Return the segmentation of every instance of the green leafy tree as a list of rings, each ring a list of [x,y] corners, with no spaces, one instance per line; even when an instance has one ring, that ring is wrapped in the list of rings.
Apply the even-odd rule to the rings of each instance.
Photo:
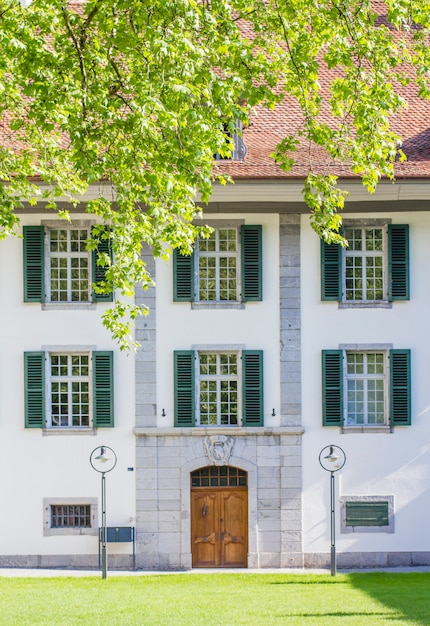
[[[399,138],[390,128],[390,118],[406,104],[401,91],[407,81],[414,80],[422,97],[428,97],[430,0],[337,0],[91,0],[69,3],[62,0],[34,0],[26,7],[17,0],[0,0],[0,236],[17,233],[22,202],[42,202],[68,220],[68,214],[57,201],[61,197],[76,206],[90,185],[101,185],[98,197],[85,204],[85,210],[100,217],[102,224],[90,246],[97,246],[97,237],[110,239],[114,261],[103,255],[100,262],[107,265],[105,291],[117,290],[124,296],[133,296],[135,283],[147,287],[153,283],[141,259],[141,246],[147,244],[155,256],[168,256],[175,247],[190,252],[195,235],[208,233],[191,222],[202,210],[195,201],[208,202],[215,179],[224,184],[228,179],[214,169],[214,153],[227,157],[233,147],[224,130],[233,130],[238,120],[246,125],[255,105],[273,108],[284,98],[292,99],[301,110],[301,125],[281,141],[272,156],[285,172],[294,167],[296,148],[308,144],[360,177],[371,192],[382,176],[393,179],[395,159],[403,159]],[[341,240],[338,230],[345,193],[337,185],[337,176],[320,171],[310,158],[303,196],[311,209],[311,221],[318,234],[328,240]],[[104,322],[123,349],[128,346],[133,319],[143,311],[120,298],[104,315]]]

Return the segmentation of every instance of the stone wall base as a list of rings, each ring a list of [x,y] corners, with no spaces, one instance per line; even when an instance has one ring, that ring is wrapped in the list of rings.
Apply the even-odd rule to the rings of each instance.
[[[412,552],[347,552],[337,553],[336,557],[337,569],[384,568],[405,567],[430,566],[430,552]],[[304,553],[304,568],[330,568],[330,554],[324,553]]]
[[[337,569],[389,568],[430,566],[430,552],[346,552],[337,554]],[[0,568],[53,569],[69,569],[98,570],[98,555],[0,555]],[[293,553],[280,555],[261,553],[258,559],[257,554],[248,554],[248,567],[264,570],[265,568],[330,569],[330,555],[326,553]],[[192,568],[179,563],[175,566],[171,563],[158,561],[156,565],[136,554],[136,570],[155,570],[176,571]],[[108,555],[108,570],[132,571],[133,563],[131,555]]]
[[[98,555],[0,555],[0,568],[16,568],[39,569],[68,569],[72,570],[76,569],[93,570],[98,570]],[[131,555],[108,555],[108,569],[130,571],[133,569],[133,561]]]

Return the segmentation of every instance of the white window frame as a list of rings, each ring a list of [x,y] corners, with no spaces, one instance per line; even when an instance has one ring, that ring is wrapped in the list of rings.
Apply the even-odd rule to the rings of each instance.
[[[355,432],[359,431],[364,432],[386,432],[391,430],[389,421],[390,411],[390,406],[389,402],[390,396],[390,366],[389,351],[393,348],[392,344],[343,344],[338,347],[343,351],[343,391],[344,403],[343,432]],[[348,424],[348,380],[352,378],[347,371],[347,353],[356,353],[371,354],[378,353],[384,355],[384,423],[372,424],[367,423],[359,424]],[[367,403],[367,392],[366,394],[366,405]]]
[[[95,346],[45,346],[41,348],[46,354],[45,364],[46,382],[46,391],[45,395],[46,401],[46,425],[45,430],[51,433],[80,432],[86,433],[90,432],[94,432],[93,419],[93,399],[92,395],[93,379],[93,368],[92,353],[96,350]],[[65,355],[69,357],[76,355],[84,355],[88,356],[88,389],[89,411],[89,422],[88,426],[76,426],[70,425],[64,426],[52,425],[52,388],[51,365],[51,355]],[[73,416],[70,411],[71,407],[71,400],[69,397],[69,422]],[[68,381],[73,378],[66,377]],[[69,396],[72,391],[69,390]]]
[[[72,300],[69,293],[69,299],[62,301],[52,300],[51,291],[51,258],[56,257],[57,253],[51,253],[50,248],[50,235],[53,230],[86,230],[89,239],[91,235],[91,228],[95,221],[88,220],[77,220],[70,224],[66,224],[64,220],[45,220],[40,223],[45,227],[44,258],[44,268],[46,292],[46,300],[42,305],[43,309],[69,309],[73,308],[80,309],[95,309],[96,306],[92,299],[92,276],[93,272],[92,263],[92,254],[90,250],[78,253],[67,252],[59,253],[63,258],[71,259],[78,256],[87,258],[88,264],[88,300]],[[71,268],[68,264],[68,274],[67,279],[69,292],[71,291]]]
[[[89,497],[77,498],[43,498],[43,536],[72,535],[98,535],[98,499]],[[51,527],[51,506],[87,506],[91,507],[91,527]]]
[[[227,307],[237,305],[243,306],[240,299],[241,291],[241,250],[240,227],[244,222],[242,221],[226,222],[207,222],[207,225],[212,227],[217,234],[222,230],[235,230],[237,247],[235,252],[220,252],[217,238],[217,246],[215,252],[200,251],[200,240],[196,239],[194,258],[194,292],[195,294],[194,305],[206,307],[218,307],[216,306]],[[207,256],[216,259],[216,284],[217,298],[213,300],[200,300],[200,259]],[[220,272],[219,259],[225,257],[236,258],[236,298],[229,300],[222,300],[219,298],[220,284]]]
[[[375,256],[374,251],[366,252],[365,250],[359,251],[354,251],[348,248],[342,248],[342,305],[347,306],[369,306],[388,305],[388,221],[383,220],[345,220],[343,224],[345,232],[347,228],[356,229],[360,229],[363,231],[371,229],[382,229],[383,248],[382,253],[375,255],[382,257],[383,285],[383,292],[382,299],[367,299],[365,292],[365,285],[366,279],[363,280],[363,298],[359,299],[346,299],[346,282],[347,258],[353,256],[363,258],[363,270],[366,266],[365,261],[368,256]]]
[[[229,345],[223,346],[193,346],[192,349],[196,351],[195,366],[195,394],[196,404],[195,408],[196,422],[196,427],[217,428],[233,428],[242,426],[242,363],[241,354],[244,346],[233,346]],[[220,394],[217,390],[217,415],[218,419],[217,424],[201,424],[200,396],[200,382],[202,378],[200,375],[200,355],[203,354],[214,354],[218,355],[225,354],[235,354],[237,358],[237,374],[234,378],[237,382],[237,424],[222,424],[219,422],[220,416]],[[224,377],[217,375],[213,379],[220,380]]]
[[[342,496],[339,498],[340,506],[340,529],[342,534],[371,533],[379,533],[392,534],[395,532],[394,517],[394,496],[390,495],[374,496],[367,495],[369,496]],[[346,502],[361,502],[365,503],[370,502],[380,502],[382,501],[388,503],[388,525],[382,526],[346,526]]]

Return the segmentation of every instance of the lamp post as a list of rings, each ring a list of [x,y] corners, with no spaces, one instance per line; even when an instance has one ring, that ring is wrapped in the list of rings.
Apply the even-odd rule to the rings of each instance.
[[[102,514],[101,537],[102,549],[101,547],[102,567],[102,578],[107,579],[107,560],[106,537],[106,481],[105,474],[113,470],[117,462],[117,458],[113,449],[107,446],[99,446],[90,453],[90,463],[93,469],[101,474],[101,498]]]
[[[323,447],[319,455],[319,462],[322,468],[330,473],[330,507],[331,513],[330,517],[331,539],[331,574],[333,577],[336,573],[336,557],[335,534],[335,489],[334,474],[344,466],[346,459],[346,455],[341,447],[334,445]]]

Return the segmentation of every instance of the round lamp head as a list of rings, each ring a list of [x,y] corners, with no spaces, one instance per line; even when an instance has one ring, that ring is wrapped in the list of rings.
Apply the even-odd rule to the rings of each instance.
[[[334,472],[340,470],[344,465],[346,460],[346,456],[343,450],[339,446],[331,445],[322,449],[319,456],[319,461],[321,466],[327,471]]]
[[[115,453],[111,447],[105,446],[99,446],[93,450],[90,456],[90,463],[94,470],[101,473],[106,473],[112,470],[115,466],[117,462],[117,458]]]

